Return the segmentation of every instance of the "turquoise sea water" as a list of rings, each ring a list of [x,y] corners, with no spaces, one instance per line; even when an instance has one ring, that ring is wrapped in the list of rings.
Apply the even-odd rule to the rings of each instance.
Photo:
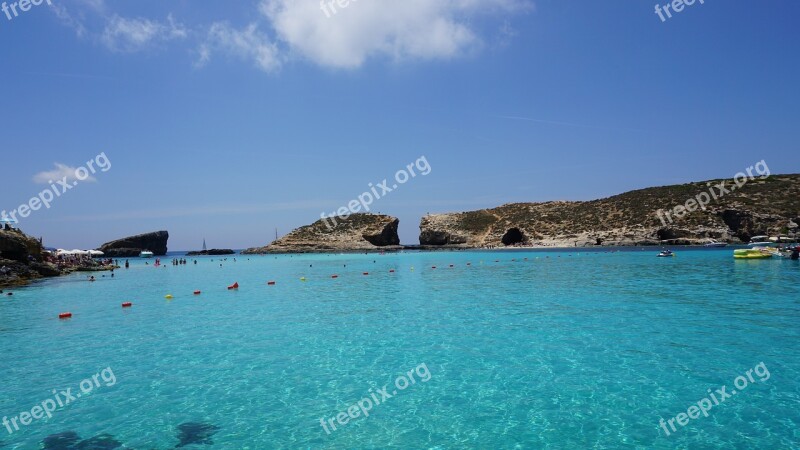
[[[659,258],[650,250],[618,252],[478,252],[240,257],[198,259],[198,265],[154,267],[141,261],[90,284],[82,274],[45,282],[0,297],[0,415],[10,418],[54,397],[53,389],[79,391],[81,381],[110,367],[115,383],[100,377],[92,392],[11,434],[0,424],[0,447],[15,449],[54,448],[110,448],[165,449],[187,444],[184,448],[256,449],[281,448],[479,448],[483,449],[548,448],[800,448],[800,263],[780,260],[734,261],[731,250],[679,251],[676,258]],[[736,378],[763,362],[769,372],[712,409],[666,436],[658,421],[675,417],[723,386],[730,392]],[[327,434],[319,420],[332,418],[385,386],[392,397],[368,412]],[[415,383],[400,391],[394,381],[416,368]],[[62,434],[60,444],[51,436],[73,431],[83,442]],[[72,311],[73,319],[58,320],[58,312]],[[225,289],[236,280],[241,286],[237,292]],[[135,303],[131,309],[120,308],[126,300]]]

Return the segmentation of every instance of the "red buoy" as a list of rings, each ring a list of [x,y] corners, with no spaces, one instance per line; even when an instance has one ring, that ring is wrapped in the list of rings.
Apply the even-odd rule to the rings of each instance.
[[[395,270],[394,269],[390,269],[389,272],[390,273],[395,273]]]
[[[270,281],[267,283],[269,286],[273,286],[276,285],[276,282],[274,281]]]
[[[332,275],[331,278],[334,279],[338,278],[338,275]]]
[[[201,291],[199,290],[197,290],[192,293],[195,295],[200,295],[201,293]]]
[[[367,276],[368,274],[369,276],[369,272],[364,272],[363,275]]]
[[[437,267],[436,266],[432,266],[432,269],[436,269]]]
[[[130,302],[125,302],[121,304],[123,308],[128,308],[133,306],[134,305]]]
[[[238,282],[235,282],[234,284],[228,287],[228,290],[232,290],[240,288]]]
[[[64,312],[66,313],[61,313],[58,315],[59,319],[65,319],[70,318],[72,317],[72,313],[68,312]]]

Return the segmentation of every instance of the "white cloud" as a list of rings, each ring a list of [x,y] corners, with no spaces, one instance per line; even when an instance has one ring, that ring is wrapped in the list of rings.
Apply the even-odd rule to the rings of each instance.
[[[114,14],[107,23],[101,38],[102,42],[110,49],[114,51],[133,52],[141,50],[154,42],[185,38],[188,34],[187,30],[180,24],[175,22],[169,14],[166,23],[140,18],[124,18]]]
[[[504,14],[529,10],[533,5],[527,0],[405,0],[393,2],[380,2],[373,0],[350,0],[347,7],[341,8],[334,2],[326,1],[322,4],[314,1],[276,0],[260,0],[260,12],[270,22],[278,37],[292,51],[320,65],[343,68],[357,68],[370,58],[385,57],[397,61],[416,59],[447,59],[460,56],[481,47],[482,41],[478,33],[470,24],[470,18],[481,15]]]
[[[239,30],[224,22],[213,23],[209,31],[207,41],[199,48],[199,57],[196,63],[197,66],[204,66],[211,58],[212,52],[216,50],[233,55],[239,58],[252,61],[258,68],[266,72],[273,72],[279,69],[281,65],[281,57],[277,45],[269,39],[267,35],[261,32],[256,24],[251,24],[243,29]]]
[[[90,176],[82,180],[78,180],[75,174],[77,168],[69,166],[59,163],[55,163],[55,169],[50,171],[45,171],[38,173],[33,176],[33,182],[40,184],[45,184],[54,183],[64,179],[65,176],[68,182],[82,181],[83,182],[95,182],[98,180],[94,177]]]
[[[138,52],[169,41],[189,39],[198,54],[194,64],[200,68],[219,55],[229,56],[250,62],[265,72],[277,72],[287,60],[303,59],[324,67],[355,69],[370,60],[388,60],[398,62],[421,60],[448,60],[472,53],[486,46],[486,42],[503,45],[513,39],[515,32],[510,22],[514,14],[532,11],[534,0],[401,0],[392,2],[384,0],[248,0],[258,8],[247,25],[232,25],[223,19],[208,25],[196,25],[209,31],[202,36],[174,21],[170,14],[164,22],[143,17],[123,17],[113,12],[112,5],[104,0],[75,0],[68,8],[54,4],[54,11],[64,24],[73,28],[80,37],[87,36],[98,41],[110,50],[120,52]]]

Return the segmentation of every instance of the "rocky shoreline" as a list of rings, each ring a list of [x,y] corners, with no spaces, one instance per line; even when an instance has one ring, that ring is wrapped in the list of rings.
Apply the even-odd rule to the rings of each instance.
[[[0,230],[0,288],[5,288],[23,286],[40,279],[65,275],[78,271],[101,271],[114,270],[116,266],[87,258],[71,260],[60,260],[44,251],[41,241],[26,235],[19,230],[9,228]]]

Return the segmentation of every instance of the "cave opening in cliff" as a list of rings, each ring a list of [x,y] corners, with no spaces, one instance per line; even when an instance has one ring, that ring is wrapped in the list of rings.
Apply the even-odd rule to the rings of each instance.
[[[527,240],[524,234],[517,228],[511,228],[504,235],[501,240],[504,245],[509,246],[521,243],[526,243]]]

